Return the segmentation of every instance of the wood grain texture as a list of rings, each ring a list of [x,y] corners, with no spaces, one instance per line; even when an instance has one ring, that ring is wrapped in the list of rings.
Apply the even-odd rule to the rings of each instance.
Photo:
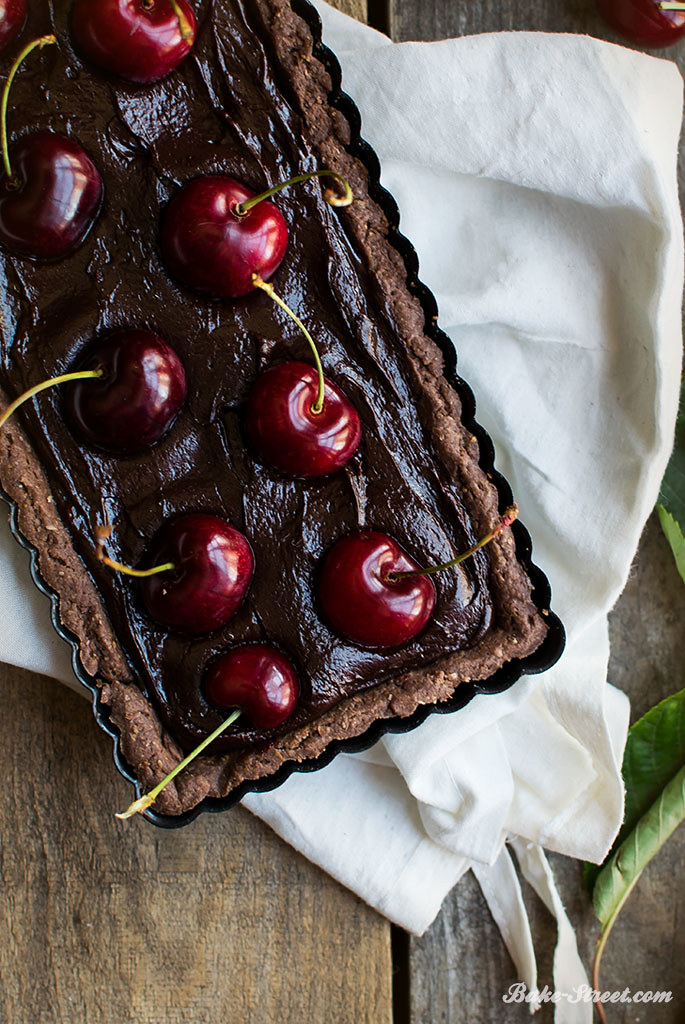
[[[391,34],[396,40],[419,39],[436,39],[484,32],[513,30],[519,31],[580,32],[603,38],[618,39],[607,27],[598,14],[594,0],[389,0]]]
[[[345,13],[362,21],[366,20],[366,0],[328,0],[332,5]]]
[[[129,804],[130,790],[113,767],[109,742],[95,725],[87,702],[52,681],[2,665],[0,672],[3,712],[0,722],[0,769],[6,782],[0,795],[0,872],[5,898],[0,905],[0,1024],[298,1024],[331,1021],[341,1024],[391,1024],[391,976],[389,925],[360,901],[280,841],[268,828],[241,809],[205,816],[180,831],[160,831],[139,818],[129,823],[116,822],[112,812]]]
[[[526,1005],[504,1005],[501,997],[517,976],[475,880],[469,876],[456,887],[430,931],[421,939],[409,940],[410,1002],[408,1017],[412,1024],[489,1024],[506,1020],[507,1024],[518,1024],[530,1019]],[[602,990],[672,990],[673,1001],[659,1005],[617,1004],[607,1013],[612,1024],[682,1024],[685,1007],[685,980],[681,969],[685,956],[685,887],[682,882],[685,866],[685,829],[681,828],[647,869],[615,927],[603,959]],[[685,591],[657,522],[652,518],[645,532],[628,586],[611,617],[612,654],[609,678],[630,695],[633,721],[660,699],[684,687],[683,626],[685,619]],[[489,31],[516,30],[582,32],[614,42],[622,42],[600,19],[593,0],[388,0],[389,21],[394,39],[431,39]],[[582,885],[580,864],[554,855],[551,860],[565,905],[577,929],[580,952],[586,965],[590,964],[599,928]],[[528,887],[524,886],[540,968],[540,984],[552,987],[552,957],[556,936],[553,921]],[[685,71],[685,43],[659,54],[673,60]],[[553,1022],[553,1007],[548,1003],[535,1018],[540,1024]],[[685,193],[684,152],[682,146],[679,163],[681,199]]]

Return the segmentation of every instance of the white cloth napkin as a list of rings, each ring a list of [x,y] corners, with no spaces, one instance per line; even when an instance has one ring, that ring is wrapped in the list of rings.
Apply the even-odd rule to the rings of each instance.
[[[418,935],[429,926],[450,888],[472,866],[528,988],[537,986],[533,946],[508,839],[521,870],[558,918],[560,931],[555,968],[557,990],[570,991],[586,977],[541,847],[596,861],[604,858],[622,817],[621,759],[628,718],[627,698],[606,683],[608,653],[607,614],[625,583],[643,525],[654,504],[672,442],[680,373],[680,306],[684,258],[676,181],[676,156],[682,109],[682,82],[673,64],[586,37],[538,34],[496,34],[431,43],[395,44],[319,2],[327,42],[342,60],[343,84],[363,113],[363,133],[381,158],[383,182],[399,202],[402,229],[418,248],[422,278],[437,296],[443,325],[456,345],[461,373],[476,391],[479,418],[496,443],[498,465],[510,481],[534,543],[534,556],[552,582],[554,607],[567,626],[569,644],[560,664],[542,676],[524,678],[506,694],[478,698],[457,714],[433,717],[411,734],[387,737],[366,754],[341,756],[319,773],[294,776],[274,793],[248,796],[243,803],[298,849],[391,919]],[[0,630],[0,658],[74,683],[67,652],[50,629],[46,603],[27,580],[26,556],[3,531],[0,552],[4,599]],[[557,1005],[558,1022],[590,1022],[590,1005]]]

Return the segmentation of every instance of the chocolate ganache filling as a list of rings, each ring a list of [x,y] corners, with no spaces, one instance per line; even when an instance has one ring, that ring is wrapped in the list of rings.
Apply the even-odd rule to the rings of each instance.
[[[316,572],[325,551],[341,536],[365,528],[389,532],[422,565],[444,562],[476,540],[458,490],[422,422],[414,374],[400,331],[362,249],[346,228],[346,213],[329,208],[317,180],[276,197],[290,230],[289,248],[272,284],[303,319],[319,345],[326,374],[344,390],[361,414],[364,439],[355,457],[341,472],[319,481],[286,480],[259,462],[248,449],[242,423],[245,401],[256,376],[270,365],[289,359],[310,360],[308,346],[293,323],[260,292],[236,301],[214,302],[189,292],[171,278],[160,257],[159,228],[164,208],[179,186],[198,175],[223,173],[242,180],[255,191],[321,165],[314,142],[304,133],[297,99],[260,22],[258,11],[248,0],[208,0],[196,5],[200,32],[193,53],[170,77],[149,87],[128,86],[91,67],[72,49],[68,5],[32,4],[26,39],[54,31],[59,41],[19,73],[12,92],[11,137],[45,128],[75,137],[95,161],[106,185],[103,209],[87,239],[72,257],[52,264],[1,256],[1,386],[11,398],[38,382],[74,367],[95,338],[125,327],[151,328],[171,343],[184,361],[189,385],[188,401],[164,440],[138,456],[116,457],[85,444],[64,419],[64,399],[55,388],[22,409],[23,423],[47,475],[58,511],[96,587],[136,676],[172,735],[187,749],[217,726],[226,714],[206,704],[201,679],[214,658],[236,644],[265,641],[282,649],[298,668],[302,699],[279,735],[306,724],[343,699],[472,644],[488,628],[492,614],[485,553],[435,578],[439,598],[433,620],[412,643],[382,652],[362,649],[336,635],[323,620],[316,599]],[[223,516],[248,536],[257,564],[251,589],[236,616],[220,632],[196,638],[163,631],[145,613],[135,580],[111,573],[95,559],[94,533],[97,522],[113,524],[112,555],[135,565],[165,520],[195,510]],[[270,738],[240,719],[215,749],[245,749]]]

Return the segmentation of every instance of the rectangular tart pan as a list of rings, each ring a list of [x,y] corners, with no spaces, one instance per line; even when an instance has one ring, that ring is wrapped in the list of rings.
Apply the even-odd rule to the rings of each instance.
[[[321,755],[315,759],[287,762],[275,773],[263,779],[245,781],[223,798],[206,798],[191,810],[177,816],[162,815],[149,808],[144,815],[151,823],[164,828],[178,828],[187,825],[203,812],[221,812],[234,806],[246,793],[271,791],[281,785],[292,773],[316,771],[328,765],[338,753],[354,753],[367,749],[388,733],[405,733],[423,723],[430,714],[448,714],[463,708],[478,694],[496,695],[508,689],[523,675],[544,672],[556,663],[564,650],[565,634],[561,621],[550,609],[550,587],[546,576],[532,561],[530,535],[518,519],[512,526],[517,559],[532,583],[532,601],[544,617],[548,630],[543,644],[527,658],[510,660],[485,680],[460,683],[452,697],[437,703],[421,705],[411,716],[381,719],[356,738],[331,741]],[[349,121],[351,141],[346,149],[365,166],[368,173],[369,194],[382,210],[389,224],[389,241],[402,257],[406,268],[408,290],[419,299],[425,315],[425,333],[436,343],[444,358],[443,376],[459,395],[462,406],[462,423],[477,439],[480,454],[479,463],[498,493],[500,509],[512,504],[512,491],[507,481],[494,467],[494,446],[489,436],[475,419],[475,400],[470,387],[457,375],[457,359],[451,340],[437,325],[437,305],[434,296],[418,278],[418,259],[412,244],[399,232],[399,213],[394,199],[380,184],[380,166],[376,154],[361,136],[361,118],[357,106],[341,89],[341,70],[336,57],[321,41],[321,23],[318,13],[308,0],[291,0],[293,10],[307,23],[314,41],[313,54],[324,66],[333,82],[328,102]],[[143,795],[138,781],[121,753],[119,731],[110,721],[108,708],[101,703],[96,679],[85,671],[81,662],[79,639],[60,622],[58,598],[39,573],[37,551],[22,535],[17,524],[17,505],[0,488],[0,496],[10,505],[10,527],[14,536],[31,554],[31,577],[38,588],[50,598],[51,618],[56,632],[72,647],[72,663],[76,677],[91,694],[94,717],[101,728],[112,738],[114,762],[124,778],[136,787],[136,796]]]

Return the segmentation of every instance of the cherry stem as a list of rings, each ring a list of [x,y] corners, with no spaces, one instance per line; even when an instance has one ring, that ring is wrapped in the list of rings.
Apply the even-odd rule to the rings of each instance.
[[[172,561],[146,570],[137,570],[109,558],[104,552],[104,547],[112,532],[113,527],[109,524],[96,526],[96,556],[99,561],[115,571],[137,578],[147,578],[160,573],[174,570],[177,566]]]
[[[242,710],[236,709],[229,717],[176,766],[166,775],[164,779],[149,792],[130,804],[126,811],[115,815],[119,819],[127,819],[149,808],[165,787],[189,764],[230,725],[240,716]]]
[[[310,345],[313,355],[318,378],[318,390],[316,400],[310,410],[317,415],[322,411],[324,398],[324,377],[322,365],[317,348],[310,334],[302,322],[283,300],[277,294],[269,283],[264,281],[259,274],[253,273],[250,278],[255,287],[263,291],[279,306],[285,311],[301,330]]]
[[[348,207],[353,201],[354,197],[350,186],[346,179],[338,173],[328,169],[324,169],[295,176],[243,202],[236,204],[232,211],[238,216],[244,216],[254,207],[271,196],[290,186],[316,178],[326,176],[331,176],[343,186],[343,195],[338,195],[331,189],[325,189],[324,198],[329,205],[336,207]]]
[[[670,2],[670,0],[663,0],[656,5],[661,9],[664,10],[682,11],[685,10],[685,3],[675,2]]]
[[[42,382],[34,386],[15,399],[0,416],[0,429],[15,411],[24,403],[43,391],[47,390],[57,385],[71,381],[78,380],[99,378],[104,375],[104,370],[79,371],[67,373]]]
[[[2,155],[4,167],[8,182],[12,182],[13,178],[9,156],[9,150],[7,132],[7,117],[9,94],[15,76],[24,60],[34,49],[58,43],[55,35],[46,35],[27,44],[17,57],[13,64],[4,87],[0,104],[0,143],[2,147]]]
[[[387,575],[389,580],[396,580],[418,576],[431,575],[453,567],[463,562],[489,543],[500,533],[514,522],[518,516],[518,507],[515,503],[505,511],[494,528],[488,533],[474,546],[448,562],[428,568],[401,572],[391,572]]]
[[[187,17],[181,8],[177,0],[169,0],[171,6],[177,18],[182,39],[186,42],[193,42],[194,36],[192,27]]]

